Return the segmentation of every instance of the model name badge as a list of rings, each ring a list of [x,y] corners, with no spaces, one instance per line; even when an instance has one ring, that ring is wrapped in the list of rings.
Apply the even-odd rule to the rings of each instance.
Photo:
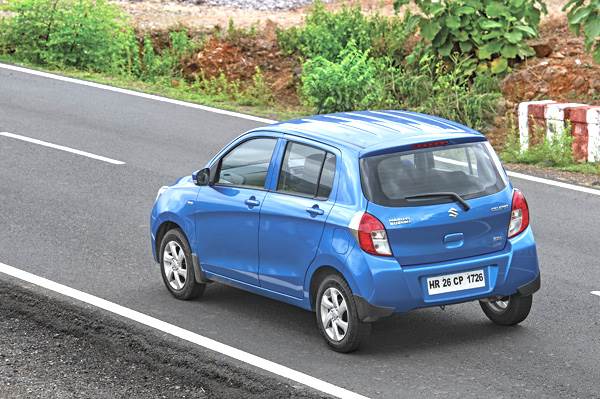
[[[411,221],[410,217],[401,217],[397,218],[393,218],[389,219],[389,223],[391,226],[398,225],[407,224],[411,223]]]
[[[491,208],[491,211],[494,212],[506,209],[510,206],[508,204],[504,204],[502,205],[496,206]]]

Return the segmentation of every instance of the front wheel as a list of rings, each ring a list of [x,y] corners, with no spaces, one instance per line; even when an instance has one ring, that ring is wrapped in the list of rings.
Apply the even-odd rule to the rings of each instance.
[[[163,280],[167,288],[176,299],[188,300],[196,298],[202,295],[205,288],[205,284],[196,283],[191,251],[187,240],[184,234],[178,229],[174,229],[167,232],[162,239],[160,247],[160,261]]]
[[[340,276],[335,273],[324,278],[319,287],[317,292],[316,311],[317,325],[321,334],[332,349],[338,352],[346,353],[354,351],[358,348],[362,340],[370,333],[371,325],[360,321],[358,317],[357,308],[352,292],[345,280]]]
[[[532,307],[532,295],[522,296],[518,294],[501,298],[495,301],[480,301],[480,304],[483,311],[490,320],[497,324],[506,326],[515,325],[526,319]]]

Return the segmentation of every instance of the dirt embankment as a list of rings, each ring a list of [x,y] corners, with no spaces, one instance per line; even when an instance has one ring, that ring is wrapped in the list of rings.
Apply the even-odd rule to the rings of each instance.
[[[186,78],[192,81],[201,75],[207,78],[217,78],[222,74],[230,81],[239,81],[242,86],[252,83],[257,70],[260,70],[276,101],[287,106],[297,106],[299,101],[296,89],[301,70],[298,60],[282,53],[277,43],[276,34],[277,25],[273,23],[267,23],[264,28],[254,36],[243,36],[235,38],[221,39],[213,35],[201,50],[184,61],[183,71]]]
[[[577,37],[569,31],[565,17],[557,17],[545,21],[541,26],[539,39],[531,42],[537,56],[529,59],[515,67],[514,71],[505,78],[502,87],[505,99],[515,104],[521,101],[541,99],[550,99],[567,102],[582,102],[600,104],[600,65],[594,63],[590,54],[585,51],[582,37]]]

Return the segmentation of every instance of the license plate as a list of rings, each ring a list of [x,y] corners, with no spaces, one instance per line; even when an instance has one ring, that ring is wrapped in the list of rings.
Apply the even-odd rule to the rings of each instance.
[[[475,270],[473,271],[451,274],[427,278],[428,295],[433,295],[469,289],[484,287],[485,285],[485,276],[483,270]]]

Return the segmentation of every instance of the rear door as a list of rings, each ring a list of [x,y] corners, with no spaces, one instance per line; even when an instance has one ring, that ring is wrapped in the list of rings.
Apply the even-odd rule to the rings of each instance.
[[[512,192],[496,157],[488,143],[478,142],[393,153],[365,159],[361,162],[362,173],[368,173],[369,197],[368,212],[380,219],[385,225],[393,254],[401,265],[408,265],[438,262],[484,254],[502,250],[506,244],[508,226],[510,218]],[[453,198],[436,194],[449,192],[456,193],[467,202],[468,210]],[[421,196],[431,194],[430,198]]]
[[[314,144],[303,142],[287,141],[275,190],[268,193],[261,208],[259,243],[260,264],[259,275],[261,287],[298,298],[302,296],[304,279],[307,269],[316,255],[327,217],[334,203],[334,183],[336,167],[336,157],[332,151]]]

